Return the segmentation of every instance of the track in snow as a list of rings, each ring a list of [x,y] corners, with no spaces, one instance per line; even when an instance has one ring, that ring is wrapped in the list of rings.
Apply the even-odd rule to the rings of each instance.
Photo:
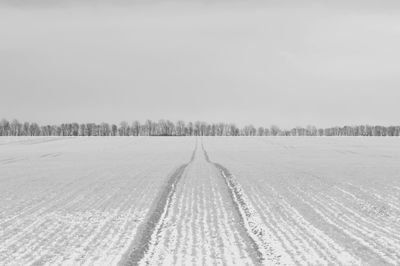
[[[272,254],[271,249],[266,250],[265,242],[260,242],[254,225],[254,218],[248,214],[249,207],[243,199],[243,193],[239,194],[239,185],[232,182],[232,177],[224,175],[229,171],[220,165],[211,162],[203,146],[201,150],[197,149],[197,144],[189,163],[180,166],[169,178],[166,184],[159,194],[153,208],[146,221],[139,229],[131,248],[119,265],[190,264],[213,264],[217,263],[228,264],[262,265],[268,260],[276,265],[280,264],[279,257]]]
[[[138,230],[145,219],[161,185],[165,182],[165,174],[188,158],[193,151],[194,139],[168,138],[78,138],[61,141],[43,141],[39,144],[40,138],[31,138],[19,137],[14,139],[0,139],[1,143],[8,142],[0,148],[0,161],[6,161],[10,158],[25,159],[6,164],[0,164],[0,265],[116,265],[131,245]]]
[[[260,216],[251,204],[240,185],[235,178],[229,171],[229,170],[220,164],[211,162],[202,142],[202,146],[206,161],[212,164],[220,171],[220,175],[224,180],[231,196],[232,203],[241,219],[241,224],[248,236],[249,243],[257,255],[257,263],[261,264],[276,265],[294,264],[287,255],[279,250],[274,250],[270,242],[272,238],[266,227],[263,224]]]
[[[373,138],[340,138],[336,139],[300,138],[263,138],[227,138],[223,139],[205,138],[206,147],[213,160],[220,162],[229,169],[227,176],[231,173],[246,193],[249,205],[254,208],[262,226],[269,235],[267,239],[275,254],[282,253],[288,257],[289,265],[399,265],[400,257],[399,210],[398,173],[399,143],[397,139]],[[336,153],[337,149],[353,151],[344,155]]]
[[[263,138],[203,138],[204,144],[193,150],[195,138],[79,138],[56,141],[29,138],[1,139],[0,164],[0,265],[125,265],[278,265],[397,265],[400,260],[400,190],[398,161],[400,157],[398,140],[382,138],[377,139]],[[191,161],[182,165],[191,156]]]
[[[186,168],[194,159],[197,148],[197,139],[196,141],[196,145],[189,163],[184,164],[177,168],[173,174],[168,179],[166,184],[160,192],[153,208],[145,223],[139,229],[131,248],[129,252],[119,264],[122,265],[136,265],[145,257],[146,253],[150,248],[150,245],[154,245],[154,242],[159,234],[163,227],[163,222],[171,206],[176,187],[183,174],[183,173]]]

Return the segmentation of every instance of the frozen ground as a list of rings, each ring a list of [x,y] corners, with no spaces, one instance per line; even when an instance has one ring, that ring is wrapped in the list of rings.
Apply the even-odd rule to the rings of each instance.
[[[400,138],[367,138],[353,137],[338,138],[332,137],[310,138],[304,137],[286,138],[245,137],[224,139],[210,138],[203,140],[211,160],[218,162],[226,167],[241,185],[255,211],[259,215],[270,245],[276,251],[282,251],[291,258],[289,264],[338,265],[400,265]]]
[[[143,220],[164,181],[173,170],[189,158],[193,150],[195,141],[191,138],[131,138],[127,137],[107,138],[52,138],[0,138],[0,265],[56,265],[60,264],[73,265],[81,264],[104,265],[116,264],[129,247],[135,235],[137,227]]]
[[[166,137],[61,138],[57,137],[23,138],[0,138],[0,264],[5,265],[138,265],[224,265],[399,265],[400,259],[400,138],[388,138],[224,137],[183,138]]]

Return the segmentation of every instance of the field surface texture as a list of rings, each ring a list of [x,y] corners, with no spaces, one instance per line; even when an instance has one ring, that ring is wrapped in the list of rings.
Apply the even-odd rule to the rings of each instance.
[[[0,265],[400,265],[400,138],[325,137],[75,137],[2,137],[0,141]]]

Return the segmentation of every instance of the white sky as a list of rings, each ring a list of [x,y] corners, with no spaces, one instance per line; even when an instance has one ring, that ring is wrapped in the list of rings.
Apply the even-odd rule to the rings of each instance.
[[[268,126],[274,124],[284,127],[313,124],[321,127],[348,124],[399,124],[400,75],[400,10],[393,0],[373,3],[364,1],[344,1],[340,4],[330,5],[320,1],[318,5],[312,2],[276,4],[280,1],[270,1],[266,3],[245,2],[210,4],[205,1],[190,5],[177,2],[160,4],[102,5],[96,7],[74,4],[67,6],[30,5],[10,6],[0,1],[0,102],[0,117],[45,123],[103,121],[112,122],[153,119],[221,121],[234,122],[240,125],[251,123]]]

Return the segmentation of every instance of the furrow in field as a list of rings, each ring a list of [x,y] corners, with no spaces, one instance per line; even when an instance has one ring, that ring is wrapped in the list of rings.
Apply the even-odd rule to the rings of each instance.
[[[382,237],[390,239],[390,241],[399,245],[400,241],[399,228],[397,224],[394,219],[389,219],[393,222],[388,223],[383,220],[382,221],[382,217],[387,218],[391,218],[390,210],[387,210],[384,206],[386,205],[381,205],[381,207],[376,207],[380,205],[378,205],[369,203],[359,198],[350,192],[346,191],[343,189],[338,188],[339,191],[345,194],[340,201],[335,198],[331,196],[324,196],[335,205],[336,209],[339,209],[342,213],[347,215],[352,220],[359,222],[360,226],[364,226],[374,231],[374,234],[378,234]],[[351,196],[356,205],[342,202],[347,196]],[[400,246],[398,246],[399,251],[400,250]],[[375,196],[373,193],[370,194]],[[365,215],[367,211],[367,215]]]
[[[273,224],[277,231],[280,231],[282,235],[289,237],[283,242],[287,243],[292,258],[296,260],[296,263],[304,265],[309,263],[322,265],[327,263],[332,264],[342,264],[349,265],[360,264],[360,260],[350,253],[330,237],[323,231],[316,227],[306,219],[282,196],[272,187],[269,187],[268,195],[273,195],[275,200],[268,200],[263,192],[255,191],[253,199],[261,214],[268,220],[264,222]],[[274,205],[270,206],[269,202],[274,202]],[[289,234],[284,232],[292,232]]]
[[[98,246],[100,242],[110,237],[114,232],[111,231],[114,226],[120,227],[120,221],[125,221],[131,217],[136,217],[130,215],[126,216],[117,208],[113,213],[103,212],[100,207],[108,202],[114,200],[112,196],[106,197],[101,200],[89,197],[94,194],[92,190],[88,190],[84,192],[79,190],[79,194],[86,195],[81,197],[76,197],[72,200],[72,196],[61,198],[52,204],[29,214],[35,219],[27,222],[35,221],[17,234],[3,242],[4,246],[12,247],[13,254],[16,258],[20,258],[24,261],[30,261],[35,260],[42,261],[43,259],[50,260],[52,256],[46,253],[47,250],[61,241],[66,236],[55,232],[63,232],[70,235],[70,242],[67,243],[63,242],[63,245],[69,245],[73,243],[80,243],[80,246],[86,248],[84,250],[76,246],[74,253],[79,254],[79,260],[84,262],[86,257],[92,256],[96,249],[98,253],[107,250]],[[70,217],[64,217],[61,210],[64,209],[69,210],[75,208],[74,215]],[[82,201],[86,201],[87,205],[79,207],[79,205]],[[83,215],[82,220],[77,220],[76,218]],[[16,223],[17,228],[24,224]],[[126,203],[121,199],[121,206]],[[68,221],[69,226],[62,226]],[[147,192],[144,188],[143,193]],[[99,210],[97,213],[93,210]],[[127,200],[131,200],[128,196]],[[85,238],[85,242],[81,241]],[[118,191],[113,192],[118,194]]]
[[[220,171],[231,194],[235,207],[240,215],[246,231],[251,240],[251,245],[256,252],[259,260],[262,263],[277,265],[289,265],[295,263],[287,253],[281,243],[276,237],[272,229],[264,224],[259,214],[255,209],[239,184],[226,168],[218,164],[214,164]]]
[[[250,239],[242,227],[240,216],[234,206],[224,180],[220,177],[220,173],[217,168],[206,160],[204,152],[195,149],[191,162],[182,169],[179,180],[169,192],[166,203],[153,228],[149,228],[151,232],[146,238],[141,237],[134,245],[142,242],[145,247],[136,260],[124,261],[120,264],[127,265],[135,264],[144,265],[204,265],[217,264],[230,265],[234,264],[251,265],[261,263],[255,255],[254,247],[250,245]]]
[[[396,261],[393,254],[388,254],[388,251],[380,246],[376,240],[368,237],[364,228],[358,222],[347,217],[347,214],[343,213],[343,210],[335,208],[332,204],[333,203],[317,197],[298,188],[292,188],[291,191],[298,196],[298,198],[307,204],[328,224],[334,227],[337,232],[343,235],[343,233],[347,243],[352,243],[353,247],[352,252],[354,252],[356,256],[369,263],[374,263],[383,264],[387,263],[395,265]],[[359,247],[354,248],[355,244]]]
[[[400,244],[396,236],[393,237],[394,232],[388,232],[381,224],[377,223],[372,219],[368,219],[360,215],[355,211],[347,207],[347,206],[333,198],[328,196],[324,196],[325,202],[329,202],[330,209],[336,213],[341,213],[339,220],[348,227],[352,229],[353,232],[358,233],[362,237],[372,246],[381,251],[380,253],[385,257],[391,257],[395,261],[400,261],[400,254],[396,251],[400,250]]]
[[[228,191],[232,204],[233,210],[237,213],[240,220],[240,224],[244,227],[244,233],[247,237],[248,246],[250,246],[253,253],[253,260],[257,263],[263,264],[284,265],[288,265],[294,263],[290,256],[285,252],[279,240],[275,236],[272,229],[264,224],[259,214],[252,205],[246,194],[244,192],[240,185],[232,174],[226,168],[219,164],[210,162],[208,155],[203,146],[204,156],[207,162],[215,166],[215,167],[223,178],[225,184],[228,189]]]
[[[41,144],[39,153],[37,147],[28,149],[26,145],[7,145],[10,154],[23,152],[28,154],[29,160],[2,167],[6,175],[0,187],[0,260],[2,265],[116,265],[127,251],[134,238],[138,227],[148,213],[151,202],[154,198],[154,193],[163,179],[160,174],[173,167],[190,153],[189,147],[180,154],[169,140],[157,139],[141,143],[133,150],[127,145],[132,138],[119,139],[99,138],[79,138],[71,140],[68,147],[61,146],[62,141]],[[69,151],[62,156],[44,160],[37,154],[58,154],[60,149]],[[149,147],[156,147],[155,151],[149,151]],[[118,151],[113,150],[118,146]]]
[[[262,219],[262,223],[267,227],[296,265],[397,265],[400,260],[400,225],[398,172],[398,140],[383,138],[336,138],[325,139],[313,138],[261,138],[206,138],[210,154],[214,160],[227,167],[241,185],[253,207]],[[338,148],[349,150],[342,154],[335,153]],[[295,143],[294,149],[285,149]],[[260,140],[267,144],[260,147]]]
[[[166,184],[162,190],[160,191],[154,206],[145,222],[141,227],[136,235],[130,251],[120,263],[122,265],[128,265],[147,264],[147,261],[152,258],[157,257],[158,250],[156,248],[162,240],[161,239],[163,233],[168,224],[167,218],[169,213],[172,211],[172,206],[176,199],[175,190],[176,192],[177,185],[183,174],[188,164],[184,164],[177,169],[175,171],[168,179]],[[196,147],[193,153],[195,153],[197,148],[197,143]],[[195,158],[192,156],[191,161]]]

